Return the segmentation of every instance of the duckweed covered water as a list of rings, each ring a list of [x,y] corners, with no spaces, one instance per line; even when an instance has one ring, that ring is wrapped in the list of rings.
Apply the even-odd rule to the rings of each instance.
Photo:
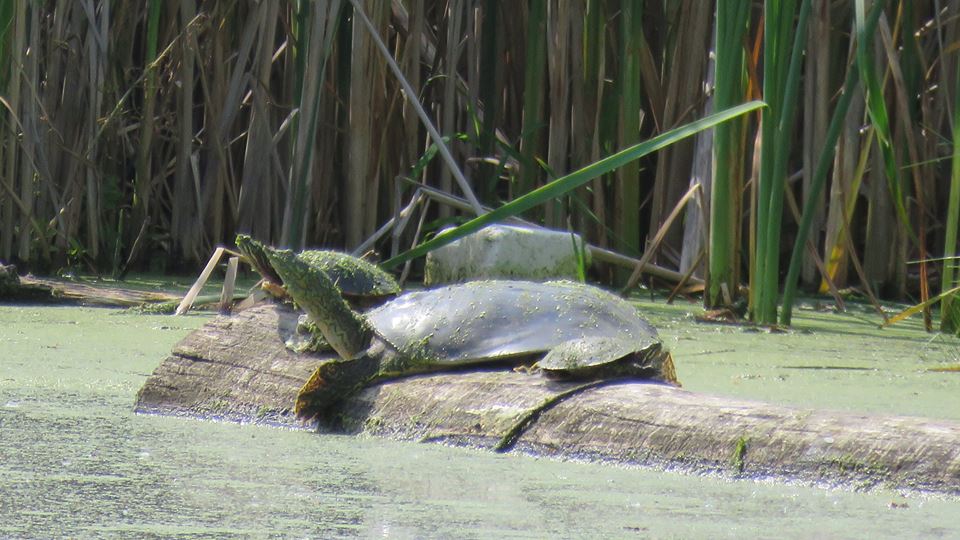
[[[960,340],[953,336],[924,332],[920,318],[915,317],[883,329],[879,328],[882,318],[868,305],[848,304],[846,313],[835,313],[831,305],[808,300],[795,311],[794,326],[785,332],[774,332],[756,327],[696,322],[693,314],[703,310],[696,305],[681,303],[668,305],[661,301],[642,299],[636,302],[641,312],[658,329],[666,345],[673,352],[679,377],[686,388],[696,391],[772,402],[794,406],[960,420],[960,372],[931,372],[932,368],[957,365],[960,361]],[[904,306],[889,306],[890,314],[898,312]]]
[[[429,445],[323,435],[263,427],[135,415],[131,411],[136,390],[176,341],[207,318],[147,316],[103,309],[0,306],[0,538],[68,537],[89,538],[326,538],[330,537],[567,538],[769,538],[960,537],[960,502],[887,492],[863,494],[773,483],[743,482],[590,464],[566,463]],[[758,335],[737,328],[694,325],[685,318],[683,307],[645,306],[673,350],[687,388],[787,402],[951,417],[957,413],[955,378],[919,371],[940,361],[953,343],[922,345],[929,337],[909,330],[896,330],[881,344],[854,323],[841,333],[832,320],[815,314],[801,322],[814,328],[815,334]],[[870,368],[865,370],[812,370],[793,367],[832,364]],[[912,389],[891,394],[898,384]],[[860,350],[855,359],[842,351]]]

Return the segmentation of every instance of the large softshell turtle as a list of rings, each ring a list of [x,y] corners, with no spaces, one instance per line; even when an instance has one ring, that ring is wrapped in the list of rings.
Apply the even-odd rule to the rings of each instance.
[[[589,336],[595,338],[614,338],[622,342],[644,342],[656,334],[656,330],[637,314],[636,309],[626,302],[598,288],[568,281],[541,283],[522,281],[491,280],[471,282],[405,294],[366,314],[367,320],[381,337],[403,350],[416,349],[411,351],[444,364],[456,365],[477,360],[495,359],[548,351],[560,344]]]
[[[379,379],[426,372],[454,369],[469,365],[541,354],[558,348],[565,360],[559,370],[543,361],[540,370],[583,379],[625,376],[649,378],[677,384],[672,359],[656,337],[656,332],[629,303],[595,287],[569,282],[480,281],[405,294],[362,316],[349,308],[328,276],[289,251],[267,250],[268,257],[295,301],[302,307],[342,359],[322,363],[298,395],[296,411],[299,416],[312,416],[339,398]],[[583,365],[578,367],[575,351],[589,349],[589,354],[582,354]]]

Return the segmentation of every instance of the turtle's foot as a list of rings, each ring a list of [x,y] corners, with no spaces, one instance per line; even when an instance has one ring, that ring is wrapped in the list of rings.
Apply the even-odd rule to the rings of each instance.
[[[522,373],[530,375],[540,372],[540,369],[534,365],[530,364],[518,364],[513,369],[514,372]]]
[[[661,355],[659,369],[659,379],[667,383],[679,387],[683,387],[677,376],[676,370],[672,355],[669,351],[665,351],[665,353]]]
[[[302,419],[315,417],[319,415],[337,401],[355,392],[374,379],[379,371],[379,360],[363,355],[349,360],[331,360],[320,363],[311,376],[300,390],[295,401],[294,410],[297,417]]]
[[[309,353],[336,353],[326,340],[317,326],[305,316],[301,316],[298,321],[297,330],[285,342],[286,348],[300,354]]]
[[[261,289],[265,291],[274,297],[281,300],[289,298],[289,296],[282,286],[275,283],[262,278],[260,285]]]

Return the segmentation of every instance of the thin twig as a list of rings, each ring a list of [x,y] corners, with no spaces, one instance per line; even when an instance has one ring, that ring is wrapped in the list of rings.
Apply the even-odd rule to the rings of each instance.
[[[670,227],[690,199],[698,192],[701,187],[701,183],[695,183],[679,200],[656,233],[653,239],[638,262],[626,285],[621,291],[621,295],[626,295],[630,290],[636,286],[642,273],[665,236]]]

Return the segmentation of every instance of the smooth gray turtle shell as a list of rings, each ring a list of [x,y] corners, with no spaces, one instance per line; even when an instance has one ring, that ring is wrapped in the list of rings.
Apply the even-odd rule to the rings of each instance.
[[[586,337],[607,337],[635,342],[642,347],[657,339],[656,330],[640,316],[634,307],[619,297],[592,286],[566,281],[540,283],[517,281],[477,281],[434,289],[407,293],[365,314],[379,335],[401,351],[438,363],[457,365],[548,351],[562,343]]]

